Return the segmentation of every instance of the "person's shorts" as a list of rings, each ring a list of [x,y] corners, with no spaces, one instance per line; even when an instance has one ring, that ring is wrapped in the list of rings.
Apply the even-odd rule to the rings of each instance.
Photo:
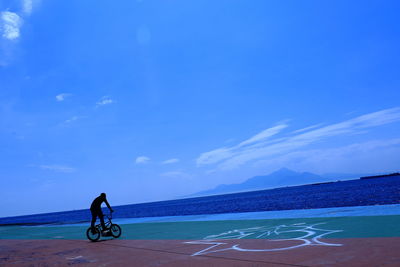
[[[91,210],[93,209],[90,210],[93,217],[102,217],[104,216],[100,208],[100,210]]]

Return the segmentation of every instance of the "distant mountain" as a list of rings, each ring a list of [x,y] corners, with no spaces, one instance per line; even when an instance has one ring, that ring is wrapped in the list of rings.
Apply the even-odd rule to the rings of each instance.
[[[256,190],[276,188],[278,187],[289,186],[304,184],[318,183],[323,182],[330,181],[335,179],[325,177],[315,174],[307,172],[302,172],[302,173],[293,171],[286,168],[283,168],[268,175],[262,176],[256,176],[249,179],[239,184],[223,184],[219,185],[213,189],[199,192],[191,196],[197,196],[212,195]]]

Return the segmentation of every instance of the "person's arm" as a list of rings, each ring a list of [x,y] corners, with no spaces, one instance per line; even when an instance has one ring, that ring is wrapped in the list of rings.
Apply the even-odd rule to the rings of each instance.
[[[113,212],[113,210],[107,200],[106,198],[104,201],[111,212]]]

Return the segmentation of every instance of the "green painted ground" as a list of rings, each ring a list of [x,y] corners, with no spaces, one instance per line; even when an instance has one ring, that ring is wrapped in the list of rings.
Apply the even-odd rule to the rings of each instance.
[[[323,238],[349,238],[372,237],[400,237],[400,215],[392,215],[390,216],[335,217],[327,218],[304,218],[288,219],[221,221],[179,222],[126,224],[122,225],[122,239],[145,239],[149,240],[164,239],[182,239],[191,240],[202,239],[210,235],[219,235],[215,238],[238,238],[239,236],[245,238],[259,238],[278,239],[299,237],[304,235],[306,231],[310,231],[320,234],[324,234]],[[4,226],[0,228],[0,239],[86,239],[85,235],[87,227],[79,226]],[[337,230],[341,232],[331,232]]]

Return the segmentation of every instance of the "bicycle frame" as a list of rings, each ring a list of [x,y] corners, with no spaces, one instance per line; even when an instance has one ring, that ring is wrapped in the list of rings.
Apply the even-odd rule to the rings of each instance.
[[[110,227],[112,224],[112,216],[111,214],[109,215],[108,215],[103,216],[107,218],[107,220],[105,220],[105,224],[106,228],[110,228]],[[95,225],[95,228],[99,229],[100,233],[102,230],[106,230],[104,229],[102,229],[101,223],[99,223]]]

